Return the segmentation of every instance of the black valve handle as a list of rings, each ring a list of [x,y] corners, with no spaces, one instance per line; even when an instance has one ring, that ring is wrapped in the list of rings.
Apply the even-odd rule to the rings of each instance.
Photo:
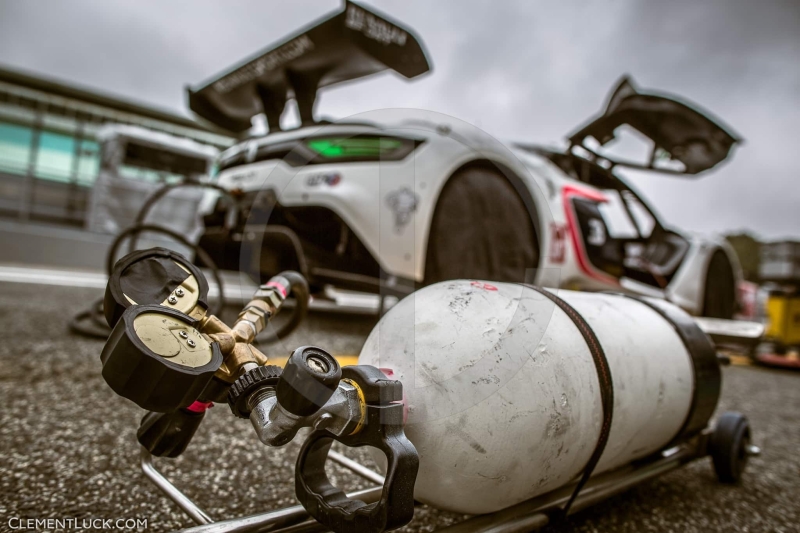
[[[276,394],[278,403],[289,412],[297,416],[308,416],[318,411],[331,397],[335,391],[342,376],[341,367],[334,357],[327,352],[319,348],[311,346],[303,346],[293,352],[285,365],[277,386]]]
[[[389,379],[375,367],[362,365],[342,368],[342,377],[356,383],[361,389],[367,404],[365,423],[357,433],[345,436],[337,436],[323,429],[312,432],[301,449],[295,470],[296,496],[309,514],[319,522],[337,533],[376,533],[401,527],[411,521],[414,511],[414,486],[419,465],[419,459],[415,448],[404,434],[403,405],[395,402],[402,400],[402,383]],[[383,489],[379,500],[370,504],[347,497],[344,492],[331,483],[324,469],[330,448],[334,440],[350,447],[372,446],[382,451],[387,456],[387,467]]]
[[[177,457],[183,453],[199,427],[205,415],[205,411],[211,402],[196,402],[192,406],[167,413],[153,412],[146,413],[141,421],[137,434],[138,442],[155,456],[173,458]]]

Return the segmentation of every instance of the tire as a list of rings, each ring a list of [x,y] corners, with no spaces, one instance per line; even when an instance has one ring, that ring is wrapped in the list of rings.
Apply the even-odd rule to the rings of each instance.
[[[729,260],[723,251],[717,249],[711,257],[706,274],[703,307],[703,317],[732,319],[736,310],[736,289],[733,268]]]
[[[480,167],[471,167],[458,172],[449,179],[440,195],[431,225],[426,256],[425,285],[453,279],[474,279],[507,282],[533,282],[533,270],[539,265],[539,243],[533,222],[537,214],[529,212],[520,196],[508,179],[496,170]]]
[[[709,440],[708,450],[713,462],[714,468],[719,481],[723,483],[738,483],[741,479],[749,456],[747,449],[750,443],[750,427],[746,417],[737,412],[726,412],[721,415]]]

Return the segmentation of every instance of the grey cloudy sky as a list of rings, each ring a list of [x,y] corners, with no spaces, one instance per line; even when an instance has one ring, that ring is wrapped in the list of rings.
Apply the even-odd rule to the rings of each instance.
[[[751,230],[763,238],[800,237],[800,174],[797,169],[800,112],[800,2],[790,0],[638,1],[634,0],[492,1],[362,0],[414,29],[426,46],[434,67],[432,74],[411,83],[389,74],[323,92],[317,107],[323,116],[342,117],[376,108],[411,107],[434,110],[467,120],[499,138],[552,144],[600,110],[609,89],[623,73],[631,73],[641,87],[682,95],[714,113],[746,139],[731,161],[695,180],[636,175],[631,180],[669,224],[706,233]],[[185,113],[184,85],[198,83],[340,5],[337,0],[273,1],[164,1],[110,2],[103,0],[48,1],[0,0],[0,62]]]

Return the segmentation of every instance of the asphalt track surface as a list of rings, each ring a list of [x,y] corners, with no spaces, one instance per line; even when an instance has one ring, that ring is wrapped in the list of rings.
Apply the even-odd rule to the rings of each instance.
[[[100,377],[99,355],[103,342],[68,334],[65,320],[100,296],[97,290],[7,283],[0,283],[0,393],[0,531],[8,531],[16,518],[146,518],[148,532],[172,531],[193,525],[190,519],[148,482],[139,471],[135,432],[142,412],[131,403],[114,395]],[[642,485],[571,517],[566,524],[548,527],[548,532],[795,532],[800,531],[800,372],[773,370],[756,367],[731,367],[724,369],[724,385],[720,410],[738,410],[750,417],[756,443],[763,447],[763,455],[752,459],[742,486],[719,485],[707,458]],[[299,444],[293,443],[281,449],[271,449],[259,444],[248,422],[232,418],[226,405],[214,406],[188,450],[180,459],[158,462],[168,477],[216,519],[247,515],[294,504],[293,468]],[[316,314],[283,345],[266,349],[281,357],[300,344],[318,344],[337,354],[355,354],[373,325],[375,318]],[[402,531],[426,531],[459,520],[459,516],[423,507],[417,509],[414,522]],[[363,485],[353,475],[334,468],[333,476],[345,489]],[[364,458],[360,453],[345,452],[353,458]]]

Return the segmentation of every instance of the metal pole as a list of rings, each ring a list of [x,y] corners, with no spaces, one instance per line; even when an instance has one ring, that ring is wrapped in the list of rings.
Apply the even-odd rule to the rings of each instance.
[[[506,521],[506,522],[481,530],[485,533],[528,533],[539,530],[547,525],[550,521],[548,516],[543,513],[536,513],[520,516]]]
[[[328,455],[329,459],[350,470],[354,473],[363,478],[382,486],[385,481],[384,477],[355,461],[337,452],[331,450]]]
[[[273,532],[299,524],[307,520],[310,516],[302,506],[298,505],[292,507],[252,516],[222,521],[211,524],[198,526],[183,530],[184,533],[240,533]],[[348,494],[347,498],[358,499],[367,503],[375,502],[381,497],[382,487],[375,487]],[[312,523],[298,528],[305,531],[307,526],[311,526],[315,529],[320,524]]]
[[[156,468],[153,462],[153,457],[147,449],[143,447],[141,449],[141,466],[142,470],[147,477],[188,515],[198,524],[211,524],[213,521],[208,514],[200,508],[163,476]]]
[[[549,520],[548,514],[561,508],[570,498],[574,485],[570,485],[552,493],[531,499],[508,508],[491,514],[476,516],[459,523],[436,531],[440,533],[513,533],[523,531],[533,531],[546,525]],[[687,445],[668,455],[641,466],[627,468],[591,477],[570,509],[570,515],[618,493],[623,492],[644,481],[661,475],[699,457],[697,445]]]
[[[20,198],[19,215],[20,220],[27,221],[30,217],[34,195],[35,183],[35,178],[34,174],[40,146],[40,140],[43,118],[45,104],[40,104],[37,108],[35,117],[32,128],[32,136],[27,168],[24,180],[22,192],[22,197]]]
[[[78,124],[74,138],[73,157],[70,173],[70,178],[66,208],[66,213],[68,222],[72,222],[72,218],[76,210],[77,204],[77,196],[79,191],[78,180],[78,176],[81,156],[83,152],[84,128],[84,121],[78,121],[77,113],[75,117]]]
[[[148,450],[141,447],[141,467],[146,476],[169,498],[199,525],[182,531],[194,533],[221,533],[270,532],[297,525],[296,531],[317,531],[321,527],[315,520],[304,524],[310,517],[304,508],[300,505],[262,514],[216,522],[158,471]],[[382,493],[383,477],[358,463],[332,450],[329,455],[333,461],[349,469],[365,479],[379,483],[382,486],[369,488],[349,494],[348,497],[358,499],[368,504],[377,501]]]
[[[543,495],[491,514],[475,516],[459,523],[435,531],[442,533],[520,533],[534,531],[547,525],[550,521],[548,514],[562,507],[570,497],[574,485],[570,485],[551,493]],[[572,506],[571,514],[628,489],[647,480],[664,474],[700,456],[698,444],[681,447],[647,464],[598,475],[590,479]],[[308,520],[308,514],[300,505],[286,509],[194,527],[183,531],[187,533],[249,533],[262,532],[285,533],[306,533],[324,530],[318,523]],[[377,500],[383,491],[380,486],[347,495],[369,503]]]

